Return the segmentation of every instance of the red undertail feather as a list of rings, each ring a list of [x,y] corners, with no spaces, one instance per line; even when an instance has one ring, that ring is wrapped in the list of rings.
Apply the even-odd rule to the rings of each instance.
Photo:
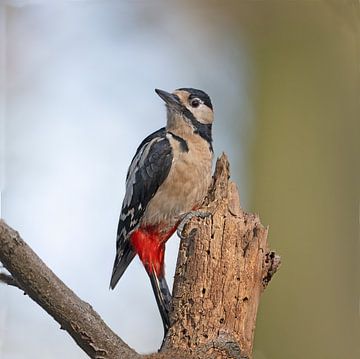
[[[136,252],[139,256],[148,273],[154,272],[159,277],[164,277],[164,263],[165,243],[175,231],[177,226],[175,226],[168,231],[165,232],[161,231],[161,226],[148,226],[146,227],[142,227],[135,231],[131,235],[131,241],[132,245]]]

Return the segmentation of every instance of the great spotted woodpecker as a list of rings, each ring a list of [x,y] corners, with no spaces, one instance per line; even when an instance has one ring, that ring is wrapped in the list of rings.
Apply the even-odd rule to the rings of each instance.
[[[175,231],[184,215],[200,206],[206,194],[211,181],[211,172],[213,155],[212,136],[213,109],[209,96],[203,91],[191,88],[180,88],[171,93],[156,89],[156,93],[165,101],[167,112],[167,122],[166,127],[162,128],[145,138],[138,148],[128,170],[126,180],[126,193],[124,198],[117,231],[116,255],[110,285],[113,289],[134,257],[137,253],[149,276],[163,323],[165,335],[169,327],[169,313],[171,301],[171,295],[165,279],[164,266],[165,243]]]

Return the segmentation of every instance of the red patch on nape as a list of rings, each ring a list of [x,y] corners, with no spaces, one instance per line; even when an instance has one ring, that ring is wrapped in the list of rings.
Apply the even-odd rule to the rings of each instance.
[[[148,273],[155,272],[158,278],[164,276],[164,263],[165,243],[175,231],[177,226],[175,226],[165,233],[161,230],[161,226],[148,226],[146,227],[141,227],[135,231],[131,235],[131,242],[135,250],[146,269]]]

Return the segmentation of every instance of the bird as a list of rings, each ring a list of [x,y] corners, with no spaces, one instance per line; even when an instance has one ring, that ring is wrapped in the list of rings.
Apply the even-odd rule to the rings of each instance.
[[[210,98],[204,91],[192,88],[180,88],[170,93],[159,89],[155,89],[156,94],[165,102],[167,117],[166,126],[154,132],[145,138],[138,147],[129,167],[126,178],[126,189],[118,224],[116,242],[116,253],[109,287],[113,290],[134,257],[138,255],[149,277],[163,324],[165,336],[170,326],[169,314],[171,306],[171,295],[165,277],[164,262],[165,244],[175,231],[186,215],[199,209],[208,191],[212,176],[213,149],[212,140],[213,108]]]

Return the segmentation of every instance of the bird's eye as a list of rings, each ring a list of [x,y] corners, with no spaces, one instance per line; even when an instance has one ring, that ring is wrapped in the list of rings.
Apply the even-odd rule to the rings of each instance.
[[[199,107],[200,103],[201,103],[199,99],[195,98],[196,99],[193,99],[190,103],[191,106],[195,108]]]

